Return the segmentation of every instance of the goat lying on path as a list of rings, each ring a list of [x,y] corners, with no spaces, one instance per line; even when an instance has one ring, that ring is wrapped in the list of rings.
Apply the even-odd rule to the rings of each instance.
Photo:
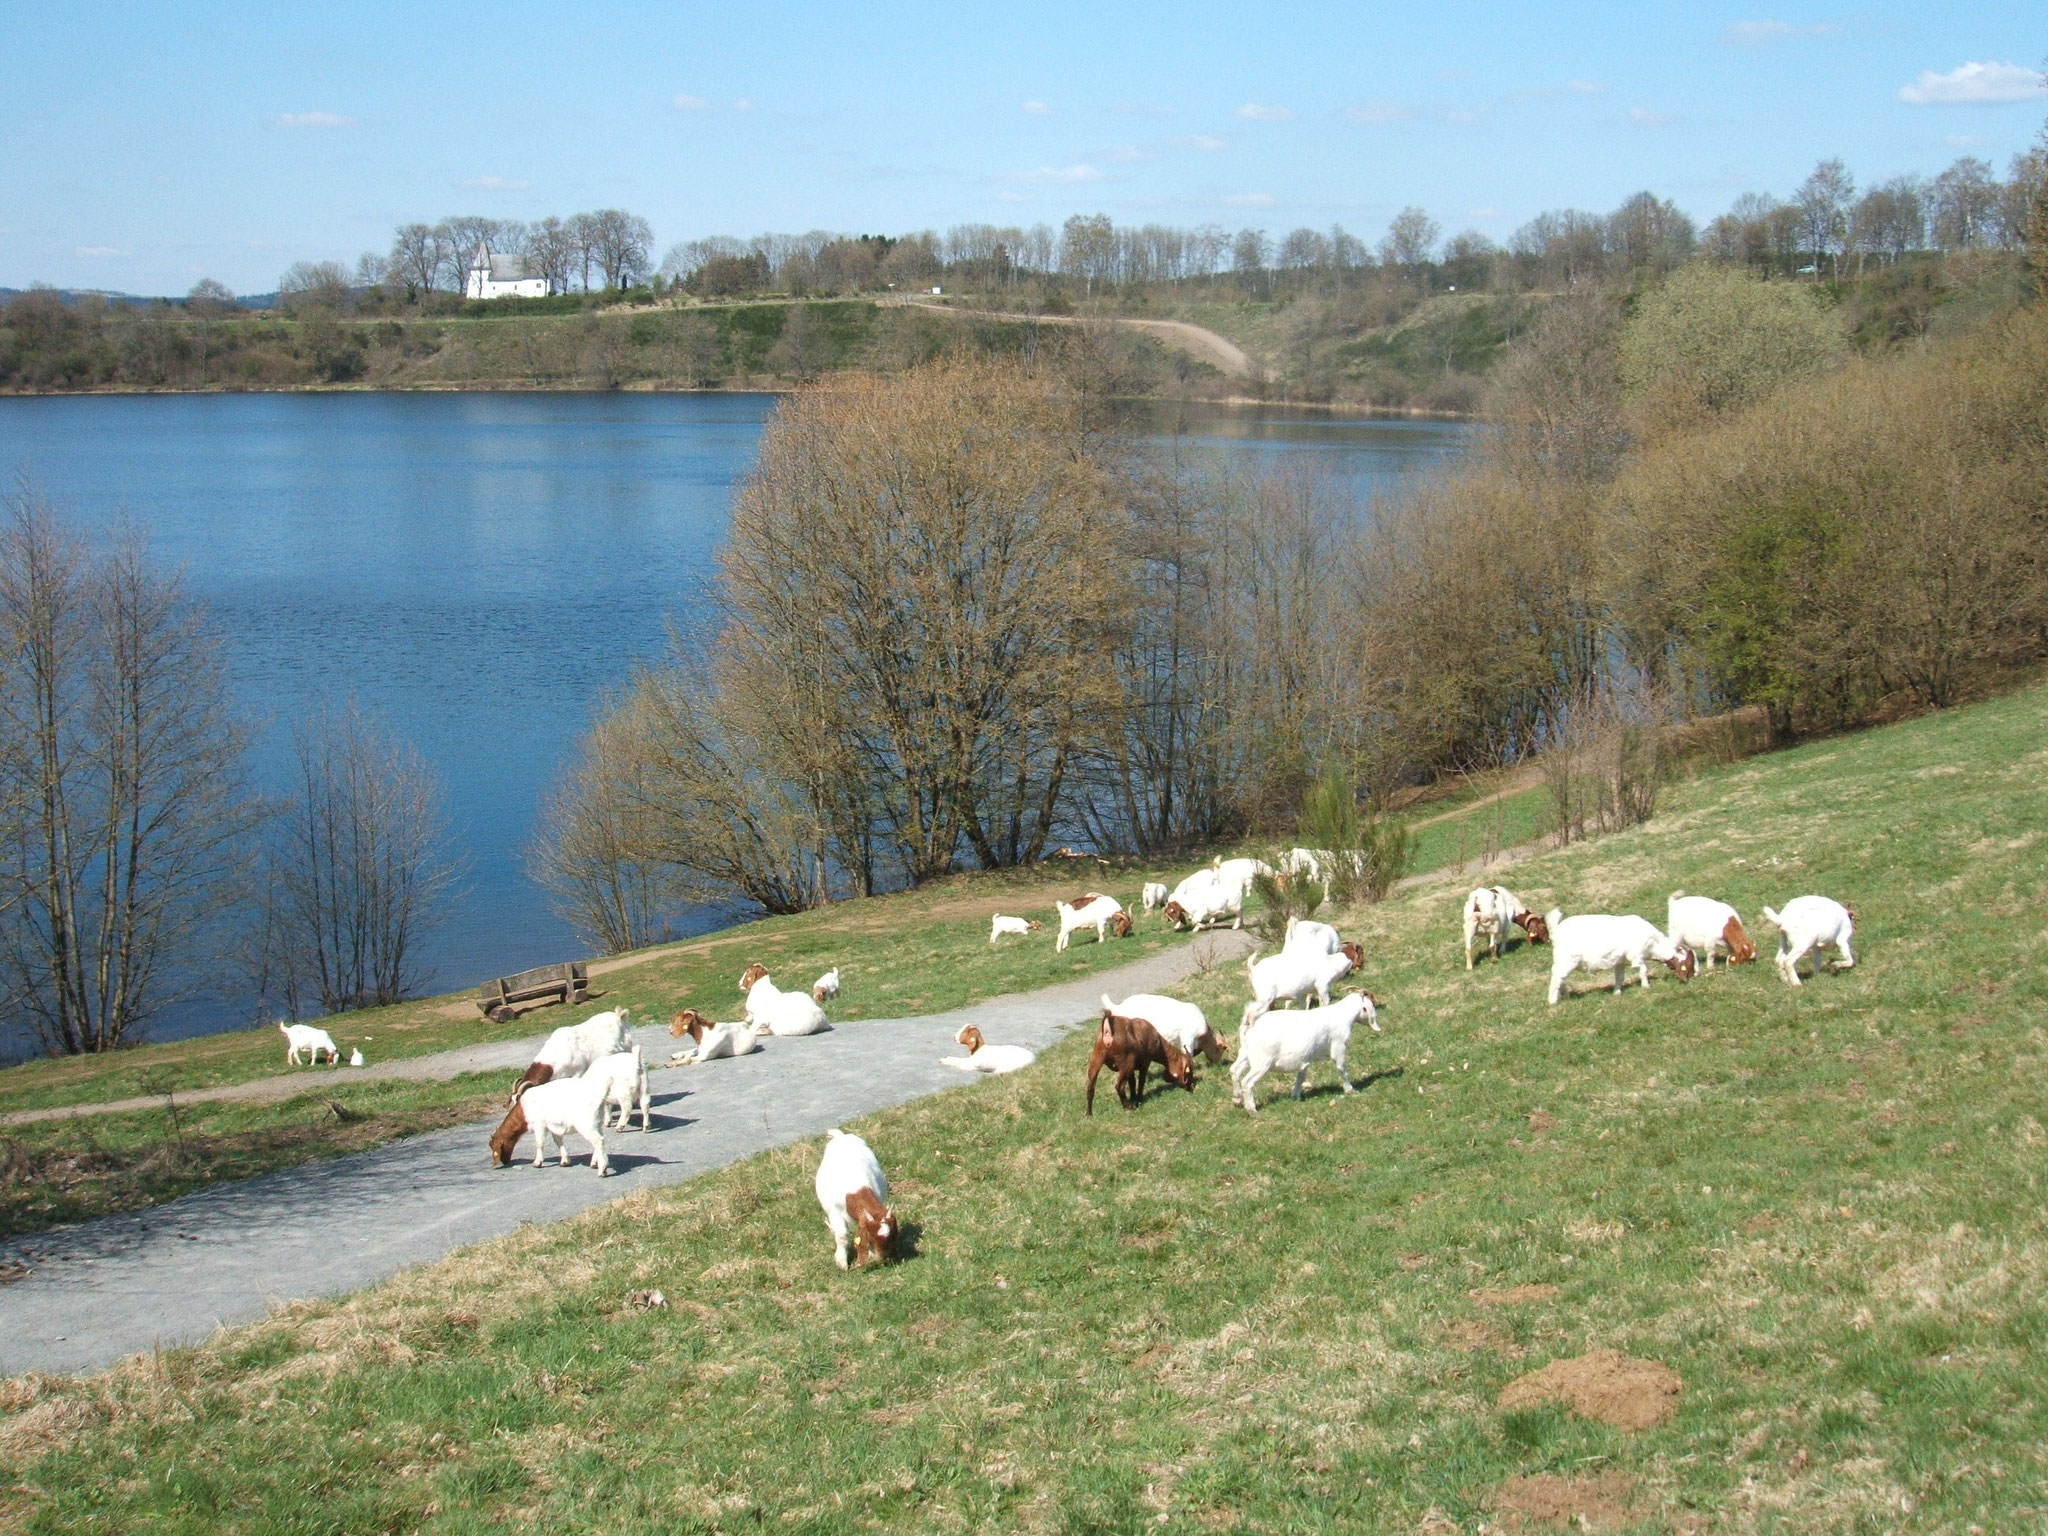
[[[758,1050],[760,1037],[765,1031],[761,1027],[741,1022],[721,1023],[709,1019],[694,1009],[685,1009],[674,1016],[668,1029],[672,1037],[692,1039],[692,1047],[671,1057],[670,1066],[695,1064],[711,1060],[746,1055]]]

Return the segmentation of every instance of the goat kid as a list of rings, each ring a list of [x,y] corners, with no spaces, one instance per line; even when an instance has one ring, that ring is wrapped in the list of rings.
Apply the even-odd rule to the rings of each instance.
[[[1491,958],[1499,960],[1511,927],[1521,927],[1532,946],[1549,940],[1548,924],[1543,917],[1528,910],[1512,892],[1502,886],[1475,888],[1467,897],[1463,911],[1465,957],[1468,971],[1475,968],[1475,956],[1480,940],[1485,940]]]
[[[802,1036],[824,1032],[832,1028],[822,1010],[808,993],[784,992],[775,987],[768,973],[764,972],[752,982],[747,994],[745,1013],[747,1022],[760,1026],[775,1036]]]
[[[625,1052],[601,1057],[584,1074],[604,1082],[604,1094],[600,1109],[600,1129],[625,1128],[636,1105],[643,1133],[651,1130],[650,1101],[646,1068],[639,1046],[635,1043]],[[613,1108],[617,1109],[616,1127],[609,1117]]]
[[[996,914],[991,919],[990,943],[994,944],[1000,937],[1007,935],[1021,936],[1040,930],[1042,926],[1039,922],[1019,917]]]
[[[821,1005],[837,996],[841,989],[841,979],[839,970],[836,966],[816,979],[811,990],[812,1000]]]
[[[1162,882],[1147,882],[1142,888],[1142,910],[1148,913],[1156,909],[1163,908],[1170,895],[1169,888]]]
[[[1295,1005],[1304,1005],[1311,991],[1316,995],[1319,1007],[1330,1005],[1329,987],[1355,968],[1352,955],[1341,950],[1333,954],[1319,954],[1303,950],[1291,951],[1283,950],[1262,960],[1255,951],[1246,964],[1253,996],[1241,1015],[1241,1028],[1248,1028],[1283,999]]]
[[[1117,1100],[1128,1109],[1136,1109],[1145,1094],[1151,1065],[1161,1064],[1170,1083],[1193,1091],[1193,1067],[1190,1057],[1143,1019],[1122,1017],[1105,1008],[1087,1074],[1086,1113],[1091,1116],[1097,1080],[1105,1065],[1114,1071]]]
[[[508,1166],[520,1136],[531,1129],[537,1142],[533,1166],[543,1166],[548,1136],[556,1138],[562,1167],[569,1163],[566,1136],[572,1130],[591,1146],[592,1166],[601,1178],[608,1170],[601,1126],[610,1080],[609,1072],[602,1076],[587,1074],[523,1086],[489,1144],[493,1166]]]
[[[711,1060],[747,1055],[758,1049],[760,1037],[765,1031],[758,1026],[745,1023],[717,1023],[693,1009],[686,1009],[674,1015],[668,1031],[675,1038],[689,1037],[693,1042],[690,1050],[677,1052],[670,1060],[670,1065],[692,1065]]]
[[[888,1185],[876,1155],[864,1139],[835,1128],[828,1131],[826,1144],[814,1181],[814,1190],[833,1238],[835,1263],[845,1270],[872,1257],[879,1263],[896,1257],[901,1226],[887,1203]]]

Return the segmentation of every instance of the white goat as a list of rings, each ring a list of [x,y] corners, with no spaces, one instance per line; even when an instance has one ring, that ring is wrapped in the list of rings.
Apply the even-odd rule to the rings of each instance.
[[[1213,871],[1205,871],[1181,884],[1170,897],[1163,910],[1166,921],[1177,928],[1184,924],[1192,931],[1221,924],[1224,917],[1230,917],[1232,928],[1242,928],[1243,887],[1217,879]]]
[[[1320,882],[1327,880],[1326,865],[1328,855],[1317,850],[1297,847],[1282,855],[1278,867],[1281,873],[1291,878],[1310,880]]]
[[[1275,874],[1274,867],[1262,860],[1254,858],[1219,859],[1211,867],[1219,879],[1227,884],[1235,884],[1248,893],[1256,876],[1263,875],[1270,877]]]
[[[300,1065],[300,1051],[308,1052],[311,1063],[317,1065],[323,1052],[329,1055],[331,1064],[338,1065],[341,1059],[338,1047],[328,1032],[315,1026],[287,1023],[280,1019],[278,1027],[287,1040],[287,1064]]]
[[[962,1027],[956,1034],[956,1042],[967,1047],[969,1054],[964,1057],[942,1057],[939,1064],[960,1070],[988,1074],[1003,1074],[1020,1070],[1036,1063],[1036,1053],[1026,1047],[1018,1045],[989,1045],[978,1027],[970,1024]]]
[[[1245,1005],[1240,1026],[1247,1029],[1262,1015],[1271,1010],[1283,998],[1296,1005],[1304,1004],[1310,992],[1316,995],[1320,1007],[1330,1005],[1329,987],[1353,969],[1353,957],[1341,950],[1334,954],[1318,954],[1304,950],[1283,950],[1262,960],[1255,952],[1246,965],[1254,998]]]
[[[1225,1053],[1225,1042],[1210,1026],[1202,1010],[1196,1005],[1157,994],[1135,994],[1115,1003],[1104,993],[1100,1002],[1105,1013],[1127,1019],[1138,1019],[1150,1024],[1159,1035],[1190,1057],[1200,1052],[1213,1062],[1221,1061]]]
[[[550,1068],[548,1078],[581,1075],[596,1059],[629,1050],[630,1009],[600,1012],[579,1024],[560,1027],[553,1031],[533,1059],[533,1066]]]
[[[1840,956],[1830,969],[1851,969],[1855,963],[1851,948],[1856,914],[1852,908],[1825,896],[1809,895],[1792,899],[1780,912],[1764,906],[1762,915],[1780,929],[1780,944],[1776,959],[1777,972],[1789,985],[1802,985],[1797,969],[1799,961],[1813,953],[1816,976],[1823,966],[1816,950],[1832,949]]]
[[[782,992],[765,972],[753,982],[746,995],[745,1013],[747,1021],[761,1026],[774,1036],[803,1036],[827,1031],[831,1027],[823,1011],[808,993]]]
[[[1290,1013],[1270,1013],[1240,1035],[1237,1061],[1232,1065],[1232,1104],[1242,1104],[1250,1114],[1257,1114],[1256,1089],[1263,1077],[1276,1069],[1294,1073],[1293,1097],[1300,1100],[1308,1068],[1315,1060],[1331,1059],[1344,1094],[1353,1093],[1345,1062],[1352,1029],[1361,1016],[1379,1031],[1374,1003],[1369,994],[1359,990],[1327,1006]]]
[[[833,1237],[835,1261],[843,1269],[850,1268],[855,1259],[871,1251],[884,1260],[894,1254],[899,1227],[893,1212],[887,1208],[888,1185],[876,1155],[864,1139],[835,1128],[827,1131],[827,1141],[814,1182],[814,1190]]]
[[[1023,936],[1030,932],[1037,931],[1043,926],[1035,920],[1029,920],[1019,917],[996,914],[991,919],[990,943],[994,944],[998,938],[1007,935]]]
[[[1567,918],[1554,908],[1546,919],[1553,949],[1548,999],[1551,1004],[1559,1002],[1566,979],[1576,970],[1611,973],[1615,993],[1623,991],[1625,970],[1633,965],[1644,988],[1649,986],[1647,963],[1651,958],[1660,961],[1682,979],[1690,980],[1697,969],[1693,952],[1669,938],[1653,924],[1636,915],[1581,914]]]
[[[1332,925],[1291,915],[1287,920],[1282,949],[1286,951],[1320,954],[1336,954],[1344,948],[1342,937]]]
[[[710,1020],[695,1010],[687,1009],[677,1014],[670,1027],[670,1034],[676,1038],[691,1037],[693,1046],[675,1053],[668,1063],[672,1066],[699,1064],[706,1061],[747,1055],[758,1049],[761,1036],[767,1031],[760,1026],[741,1022],[721,1023]]]
[[[542,1166],[548,1136],[557,1139],[560,1166],[568,1166],[567,1133],[573,1131],[590,1145],[593,1168],[601,1178],[609,1169],[601,1130],[610,1076],[584,1076],[559,1077],[523,1088],[516,1103],[536,1141],[534,1167]]]
[[[1073,903],[1055,902],[1060,924],[1055,952],[1064,952],[1068,948],[1072,934],[1083,929],[1094,929],[1098,943],[1104,942],[1106,930],[1114,927],[1119,937],[1128,937],[1132,930],[1132,924],[1128,914],[1115,899],[1101,893],[1089,892]]]
[[[1712,969],[1716,956],[1725,956],[1731,965],[1750,963],[1758,956],[1756,946],[1749,937],[1736,909],[1727,903],[1678,891],[1668,897],[1666,931],[1673,940],[1682,944],[1702,958],[1707,969]]]
[[[1156,909],[1163,908],[1170,895],[1169,888],[1162,882],[1147,882],[1142,888],[1142,910],[1148,913]]]
[[[646,1067],[639,1047],[636,1043],[627,1051],[601,1057],[590,1066],[584,1076],[602,1081],[605,1089],[600,1108],[600,1128],[612,1128],[610,1111],[617,1108],[617,1128],[624,1129],[636,1105],[641,1119],[643,1133],[651,1129],[650,1103]]]
[[[821,1005],[837,996],[841,989],[840,970],[836,966],[816,979],[810,992],[813,1001]]]
[[[1475,969],[1475,957],[1479,941],[1485,939],[1491,958],[1498,960],[1513,927],[1522,926],[1530,944],[1543,942],[1549,937],[1547,921],[1528,910],[1512,892],[1502,886],[1475,888],[1466,899],[1463,910],[1464,945],[1467,970]]]

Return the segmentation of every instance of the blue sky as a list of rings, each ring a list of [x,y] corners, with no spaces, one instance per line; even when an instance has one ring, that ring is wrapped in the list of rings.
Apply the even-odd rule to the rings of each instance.
[[[543,5],[134,6],[84,1],[15,12],[0,53],[0,281],[181,293],[204,274],[245,292],[269,289],[288,263],[384,249],[396,223],[470,211],[520,218],[618,205],[648,217],[661,245],[703,234],[820,228],[891,232],[971,221],[1030,223],[1101,211],[1119,220],[1287,228],[1339,224],[1372,238],[1404,204],[1425,206],[1448,232],[1473,226],[1499,238],[1545,207],[1607,209],[1646,186],[1706,220],[1746,189],[1787,193],[1821,158],[1840,155],[1863,183],[1980,154],[1999,170],[2042,129],[2048,11],[2032,3],[1741,6],[1220,3],[958,7]]]

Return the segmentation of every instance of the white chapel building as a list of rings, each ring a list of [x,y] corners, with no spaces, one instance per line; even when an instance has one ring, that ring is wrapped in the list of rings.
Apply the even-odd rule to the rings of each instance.
[[[487,300],[510,297],[543,298],[549,295],[549,283],[545,276],[528,276],[525,260],[519,256],[490,252],[487,243],[480,243],[468,267],[466,294],[467,298]]]

